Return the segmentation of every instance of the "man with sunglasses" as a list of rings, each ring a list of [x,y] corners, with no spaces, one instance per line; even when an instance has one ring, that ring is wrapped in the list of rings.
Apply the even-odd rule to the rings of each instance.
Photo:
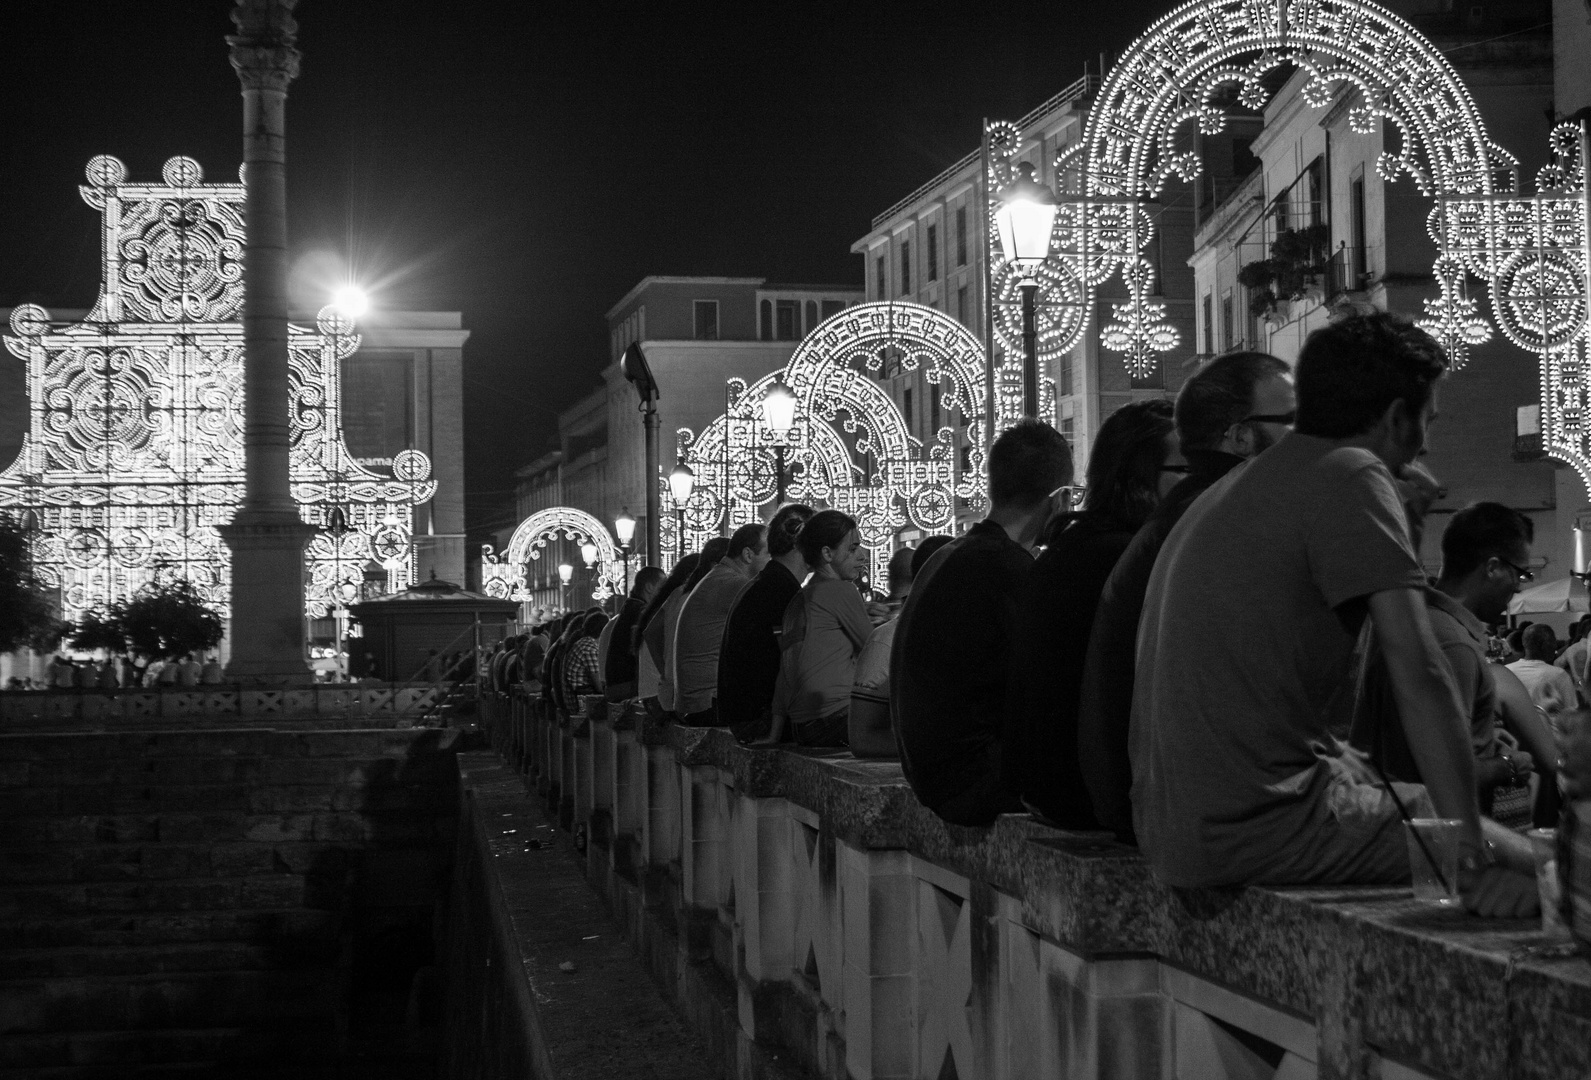
[[[1146,590],[1156,558],[1171,531],[1197,497],[1237,466],[1270,448],[1292,427],[1296,403],[1291,372],[1285,362],[1265,352],[1241,351],[1216,357],[1191,376],[1178,394],[1173,416],[1185,465],[1164,464],[1162,470],[1184,474],[1136,534],[1111,571],[1097,608],[1081,684],[1078,744],[1078,760],[1096,819],[1125,842],[1135,843],[1129,794],[1132,783],[1127,741],[1135,677],[1134,649]]]
[[[1302,348],[1296,370],[1296,429],[1265,454],[1217,482],[1192,505],[1165,542],[1150,578],[1138,640],[1130,743],[1134,831],[1157,876],[1170,886],[1408,883],[1411,875],[1403,822],[1410,815],[1461,820],[1459,890],[1467,907],[1484,916],[1521,917],[1537,910],[1532,858],[1522,838],[1481,822],[1465,709],[1430,625],[1423,592],[1428,581],[1414,550],[1396,478],[1419,458],[1436,411],[1436,383],[1447,367],[1440,345],[1406,319],[1380,312],[1344,318],[1312,332]],[[1424,785],[1377,785],[1341,754],[1328,722],[1329,708],[1348,683],[1356,637],[1369,617]]]

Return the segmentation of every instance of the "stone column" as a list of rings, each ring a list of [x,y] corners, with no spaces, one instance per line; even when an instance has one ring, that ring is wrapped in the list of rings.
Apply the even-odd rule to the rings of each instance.
[[[219,530],[232,551],[231,652],[227,678],[253,683],[305,683],[311,680],[305,649],[303,549],[316,530],[301,519],[291,493],[289,469],[290,425],[285,178],[285,106],[288,84],[297,73],[299,61],[292,10],[298,0],[238,0],[232,16],[239,33],[228,37],[231,61],[240,78],[244,107],[244,170],[247,240],[245,259],[245,496],[231,523]]]

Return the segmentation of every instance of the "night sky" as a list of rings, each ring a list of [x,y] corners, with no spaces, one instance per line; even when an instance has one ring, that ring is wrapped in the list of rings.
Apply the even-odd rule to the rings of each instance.
[[[514,0],[304,0],[297,12],[303,67],[289,94],[289,228],[303,307],[318,308],[318,282],[347,274],[369,286],[375,305],[460,310],[473,334],[465,350],[468,508],[471,532],[510,522],[512,470],[551,446],[558,411],[592,388],[608,352],[604,312],[645,274],[764,276],[782,282],[861,284],[862,265],[848,250],[877,214],[977,145],[980,117],[1015,119],[1123,47],[1171,3],[1166,0],[937,7],[921,4],[723,6],[519,3]],[[0,305],[88,306],[98,281],[97,216],[76,194],[87,160],[100,152],[123,158],[133,180],[158,180],[160,164],[179,152],[198,159],[210,180],[234,180],[241,153],[239,88],[222,39],[231,29],[229,0],[36,1],[8,12],[0,164]]]

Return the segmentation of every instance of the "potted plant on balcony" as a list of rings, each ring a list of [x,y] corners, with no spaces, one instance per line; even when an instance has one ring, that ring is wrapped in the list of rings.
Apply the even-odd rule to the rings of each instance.
[[[1280,322],[1279,304],[1304,299],[1320,281],[1325,271],[1328,257],[1329,227],[1324,224],[1315,224],[1298,229],[1279,228],[1266,258],[1247,263],[1238,272],[1237,281],[1250,290],[1250,309],[1272,323]]]

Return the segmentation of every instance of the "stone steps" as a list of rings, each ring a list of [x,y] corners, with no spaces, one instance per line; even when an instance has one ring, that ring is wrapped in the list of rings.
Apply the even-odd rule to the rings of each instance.
[[[301,1019],[330,1021],[336,1011],[338,987],[327,966],[286,969],[174,972],[132,975],[9,980],[0,985],[0,1028],[7,1036],[99,1030],[136,1032],[143,1029],[231,1027]]]
[[[79,917],[0,921],[0,950],[120,947],[226,941],[270,945],[288,950],[313,949],[318,942],[335,942],[340,920],[334,912],[290,908],[274,910],[250,909],[88,915]]]
[[[10,949],[0,955],[0,981],[92,976],[150,975],[215,971],[288,969],[328,964],[336,958],[336,940],[328,936],[317,938],[310,936],[293,941],[253,944],[236,941],[175,942],[152,945]]]
[[[24,920],[97,914],[243,909],[264,909],[325,906],[308,876],[299,874],[260,874],[227,878],[208,877],[79,883],[45,883],[0,887],[0,920]]]
[[[296,1024],[291,1031],[270,1031],[251,1026],[192,1029],[174,1028],[133,1031],[92,1030],[0,1037],[0,1076],[29,1070],[27,1075],[89,1075],[93,1073],[71,1074],[70,1069],[114,1068],[128,1072],[143,1067],[159,1066],[169,1069],[217,1068],[226,1064],[273,1059],[280,1062],[325,1057],[335,1046],[336,1031],[328,1024]]]
[[[328,874],[341,872],[350,862],[346,849],[324,842],[277,843],[257,842],[181,843],[129,838],[121,842],[0,848],[0,887],[43,883],[85,883],[201,877],[230,878],[271,873]]]

